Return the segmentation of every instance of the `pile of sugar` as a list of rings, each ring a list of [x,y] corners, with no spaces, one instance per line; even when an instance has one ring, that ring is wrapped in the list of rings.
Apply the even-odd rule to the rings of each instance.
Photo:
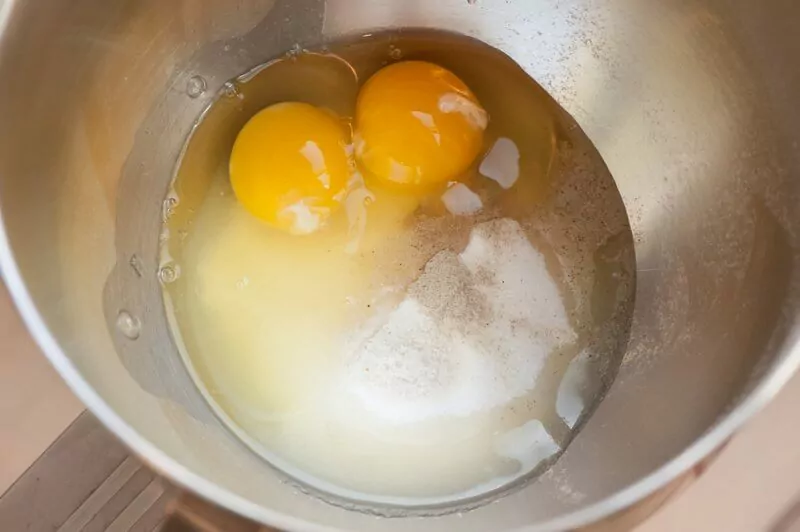
[[[544,256],[532,246],[519,224],[511,219],[499,219],[476,225],[471,231],[468,246],[459,254],[444,250],[434,256],[397,306],[366,330],[361,330],[349,356],[344,375],[346,389],[360,400],[364,408],[386,422],[400,424],[417,422],[441,416],[466,416],[500,406],[529,392],[534,386],[548,356],[559,347],[576,339],[557,285],[548,271]]]

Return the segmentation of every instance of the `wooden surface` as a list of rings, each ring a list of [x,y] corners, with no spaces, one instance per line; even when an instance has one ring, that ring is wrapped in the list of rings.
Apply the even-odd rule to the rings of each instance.
[[[800,532],[800,438],[800,374],[797,374],[772,403],[737,434],[704,474],[663,507],[650,519],[635,532],[707,531],[742,532]]]
[[[151,471],[132,455],[88,413],[82,413],[45,452],[0,498],[0,531],[111,532],[242,532],[267,532],[271,530],[224,511],[188,493],[183,493]]]
[[[0,494],[7,489],[85,408],[71,393],[52,367],[42,355],[24,328],[6,292],[4,285],[0,280]]]
[[[69,427],[22,476],[0,498],[0,527],[1,531],[116,532],[149,532],[158,529],[165,518],[167,505],[176,498],[178,491],[147,468],[135,458],[88,413],[83,413]]]

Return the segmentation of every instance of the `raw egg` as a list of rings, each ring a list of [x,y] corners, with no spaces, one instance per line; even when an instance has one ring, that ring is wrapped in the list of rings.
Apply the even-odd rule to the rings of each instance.
[[[358,162],[369,177],[373,176],[386,182],[417,187],[427,187],[456,179],[468,169],[482,149],[484,131],[488,121],[488,115],[466,84],[454,74],[441,66],[421,61],[404,61],[385,67],[369,78],[359,93],[357,101],[355,150]]]
[[[267,107],[251,118],[237,136],[231,154],[229,168],[231,185],[238,200],[251,214],[272,226],[294,234],[308,234],[317,231],[341,205],[345,195],[350,168],[347,151],[348,133],[337,117],[328,111],[304,103],[286,102]]]
[[[635,255],[626,212],[609,170],[576,123],[507,55],[473,39],[424,30],[405,29],[331,43],[319,51],[294,50],[235,79],[236,97],[219,97],[203,115],[184,150],[170,197],[181,200],[165,213],[159,262],[176,266],[174,279],[161,278],[173,338],[219,419],[253,451],[294,480],[341,499],[397,508],[427,508],[494,498],[497,490],[542,473],[572,439],[615,374],[627,344],[635,282]],[[395,62],[399,57],[435,59],[443,66],[417,60]]]

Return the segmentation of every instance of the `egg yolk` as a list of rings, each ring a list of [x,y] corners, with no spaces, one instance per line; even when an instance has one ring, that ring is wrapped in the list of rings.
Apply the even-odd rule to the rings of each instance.
[[[365,83],[357,98],[355,148],[358,161],[367,174],[392,183],[425,187],[456,179],[469,168],[481,150],[488,116],[470,89],[453,73],[437,65],[421,61],[405,61],[390,65],[380,70]]]
[[[273,105],[262,110],[250,119],[239,133],[235,141],[229,163],[230,181],[237,199],[250,213],[272,226],[294,234],[307,234],[318,230],[339,207],[344,199],[350,168],[347,152],[347,133],[341,122],[333,114],[305,103],[287,102]]]

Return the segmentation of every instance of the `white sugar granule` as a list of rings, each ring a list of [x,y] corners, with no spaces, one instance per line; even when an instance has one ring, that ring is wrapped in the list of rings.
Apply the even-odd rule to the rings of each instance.
[[[520,173],[519,161],[520,157],[520,153],[516,144],[509,138],[502,137],[497,140],[481,163],[478,171],[484,176],[495,181],[504,189],[509,189],[515,184],[519,177]]]
[[[570,429],[574,428],[587,406],[585,396],[592,396],[592,369],[590,365],[590,354],[589,350],[584,350],[571,361],[558,387],[556,405],[556,412],[563,421]]]
[[[518,223],[508,218],[478,224],[471,232],[469,243],[461,254],[442,251],[429,261],[420,277],[409,287],[407,295],[372,331],[359,331],[361,340],[351,353],[346,370],[346,388],[363,402],[364,407],[387,422],[411,423],[439,416],[465,416],[501,405],[532,390],[547,357],[558,347],[575,339],[559,290],[547,269],[543,255],[531,245]]]
[[[547,431],[540,420],[531,420],[521,426],[515,428],[501,435],[495,441],[493,446],[498,455],[517,460],[525,470],[531,470],[543,461],[551,457],[561,449]]]
[[[467,216],[475,214],[483,208],[483,204],[479,196],[462,183],[454,183],[442,194],[441,199],[447,210],[452,214],[458,216]]]

